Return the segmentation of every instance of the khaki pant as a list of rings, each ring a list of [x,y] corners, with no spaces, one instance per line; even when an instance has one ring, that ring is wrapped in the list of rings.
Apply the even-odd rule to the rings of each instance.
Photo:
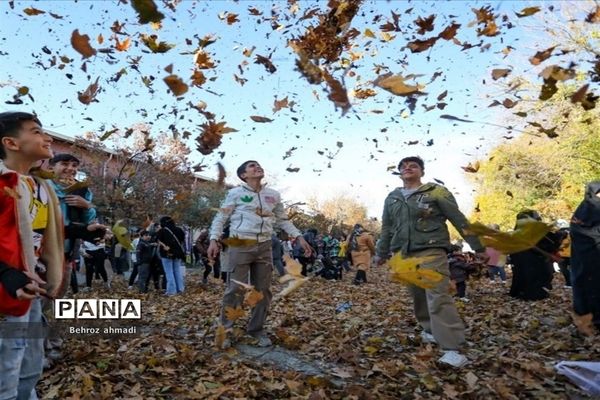
[[[254,286],[256,290],[262,292],[264,297],[252,310],[250,319],[247,329],[248,333],[256,335],[262,333],[263,328],[269,309],[272,298],[271,285],[273,263],[272,258],[271,240],[251,246],[237,247],[231,247],[227,250],[228,254],[227,264],[231,271],[228,275],[227,286],[223,299],[223,306],[221,312],[221,322],[225,328],[229,328],[233,326],[233,321],[227,320],[224,308],[229,307],[235,308],[242,305],[245,293],[245,289],[231,280],[235,280],[245,283],[249,282]]]
[[[456,309],[453,298],[449,294],[449,270],[446,252],[442,249],[429,249],[410,253],[406,257],[433,257],[431,261],[421,264],[421,268],[435,270],[443,275],[442,281],[432,289],[425,289],[412,285],[408,287],[413,298],[415,317],[425,331],[432,334],[439,345],[444,350],[458,350],[465,341],[464,325]]]

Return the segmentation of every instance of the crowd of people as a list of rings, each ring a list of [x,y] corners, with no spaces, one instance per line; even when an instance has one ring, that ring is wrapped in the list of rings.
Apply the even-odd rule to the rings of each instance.
[[[169,215],[135,233],[132,246],[113,237],[106,226],[97,223],[91,190],[74,185],[80,161],[71,154],[52,154],[50,138],[35,115],[19,112],[3,112],[0,118],[0,321],[43,324],[43,308],[52,304],[51,300],[65,295],[69,280],[73,291],[77,291],[77,261],[81,256],[85,270],[85,290],[90,291],[96,277],[110,290],[107,263],[117,277],[130,268],[129,287],[137,286],[140,292],[146,293],[152,279],[155,287],[171,297],[185,293],[185,263],[189,253],[194,264],[204,267],[203,283],[208,285],[210,273],[225,283],[219,325],[230,333],[234,324],[225,311],[228,307],[237,308],[243,301],[247,282],[263,295],[252,310],[247,329],[259,346],[271,346],[271,340],[265,326],[272,298],[271,289],[273,266],[281,277],[286,274],[284,254],[296,259],[302,264],[301,274],[340,280],[343,272],[354,271],[354,285],[367,284],[370,267],[383,265],[393,255],[399,253],[405,258],[423,258],[420,268],[438,271],[442,279],[430,289],[409,284],[408,289],[413,299],[414,313],[424,341],[436,343],[443,353],[439,361],[458,368],[469,361],[461,352],[465,342],[465,327],[457,311],[453,295],[467,302],[467,278],[485,271],[491,281],[507,282],[506,266],[510,265],[512,277],[509,295],[522,300],[542,300],[550,294],[556,262],[573,293],[575,314],[591,315],[596,328],[600,324],[600,182],[589,183],[584,199],[568,224],[563,220],[532,248],[512,254],[503,254],[482,244],[479,238],[468,232],[469,222],[460,210],[452,194],[443,185],[422,182],[425,171],[424,161],[418,157],[405,157],[397,167],[403,185],[391,192],[384,201],[381,233],[376,242],[373,233],[357,223],[346,235],[335,236],[312,229],[301,232],[287,217],[279,192],[263,184],[264,170],[256,160],[245,161],[236,171],[242,184],[230,190],[210,227],[199,234],[190,250],[186,248],[185,232]],[[25,339],[0,337],[0,398],[36,398],[35,387],[42,372],[44,353],[44,338]],[[466,252],[451,242],[446,221],[450,221],[474,252]],[[524,210],[516,216],[516,229],[528,221],[541,221],[541,216],[535,210]],[[44,177],[35,166],[47,159],[54,177]],[[239,240],[244,245],[229,245],[228,238]],[[221,346],[231,345],[230,334]]]

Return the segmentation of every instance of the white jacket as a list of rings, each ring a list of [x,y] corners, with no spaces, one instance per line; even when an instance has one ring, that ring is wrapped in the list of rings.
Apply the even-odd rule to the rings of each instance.
[[[291,237],[301,236],[301,232],[289,221],[283,206],[280,193],[273,189],[263,186],[258,193],[244,183],[242,185],[229,190],[220,210],[215,217],[210,228],[210,240],[216,240],[220,239],[227,221],[230,221],[230,237],[236,237],[246,239],[253,239],[259,242],[270,241],[274,226],[282,229]]]

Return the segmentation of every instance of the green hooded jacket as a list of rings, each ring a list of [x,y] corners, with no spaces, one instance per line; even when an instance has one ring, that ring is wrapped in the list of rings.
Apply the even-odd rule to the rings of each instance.
[[[404,256],[408,253],[433,248],[442,248],[449,252],[451,244],[446,220],[450,220],[452,224],[469,244],[474,251],[485,251],[484,247],[476,236],[464,236],[464,229],[468,226],[469,222],[459,209],[455,199],[448,189],[443,186],[433,183],[425,183],[416,192],[405,198],[399,187],[389,194],[384,203],[381,237],[377,246],[377,256],[386,257],[392,252],[401,252]]]

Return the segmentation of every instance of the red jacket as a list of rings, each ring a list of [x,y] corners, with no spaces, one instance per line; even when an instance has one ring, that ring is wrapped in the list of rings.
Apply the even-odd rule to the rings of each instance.
[[[35,259],[32,238],[33,238],[30,215],[28,205],[29,193],[16,172],[9,170],[0,160],[0,261],[10,266],[23,271],[33,271]],[[48,224],[44,234],[41,258],[47,269],[46,273],[42,278],[47,282],[46,289],[50,297],[56,297],[62,290],[65,279],[66,265],[64,261],[64,238],[62,218],[55,193],[51,187],[44,180],[35,178],[37,182],[45,187],[49,195]],[[28,310],[32,302],[25,300],[19,300],[11,297],[0,282],[0,315],[4,314],[16,316],[23,316]]]

